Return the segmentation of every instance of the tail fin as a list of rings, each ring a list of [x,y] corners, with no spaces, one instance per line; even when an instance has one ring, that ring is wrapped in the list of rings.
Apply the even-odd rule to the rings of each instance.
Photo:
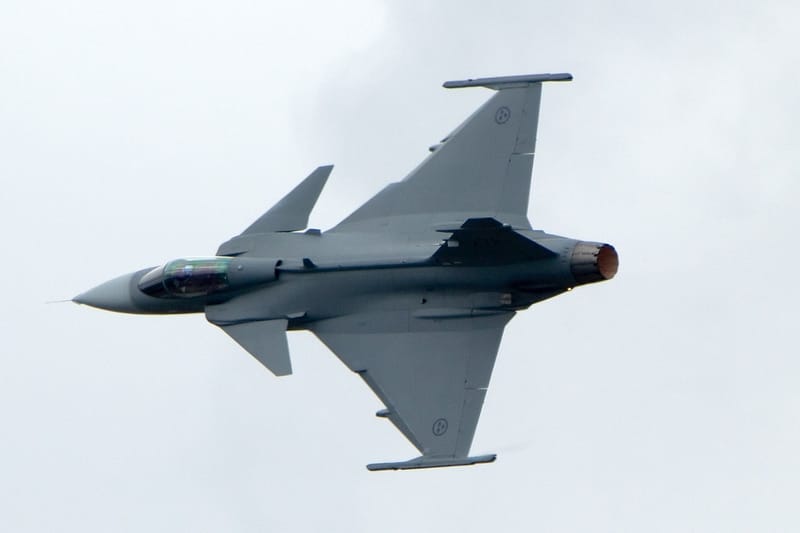
[[[445,82],[445,88],[482,86],[496,90],[496,94],[439,144],[431,148],[432,153],[401,182],[391,184],[342,221],[333,231],[409,231],[474,218],[494,218],[518,228],[531,228],[527,218],[528,201],[541,95],[541,83],[547,81],[569,81],[573,77],[568,74],[539,74]]]

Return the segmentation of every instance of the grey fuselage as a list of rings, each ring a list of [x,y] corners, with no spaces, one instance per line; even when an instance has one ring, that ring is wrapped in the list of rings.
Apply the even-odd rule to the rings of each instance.
[[[316,321],[359,311],[403,311],[416,318],[444,319],[519,310],[587,282],[575,276],[575,251],[580,241],[536,231],[516,230],[520,234],[555,253],[552,257],[495,265],[469,266],[438,263],[430,258],[444,240],[442,233],[432,233],[429,238],[387,242],[384,236],[356,233],[320,233],[312,230],[304,233],[276,233],[234,238],[221,246],[220,253],[233,256],[232,265],[242,271],[261,270],[239,286],[235,283],[221,291],[187,297],[165,295],[160,297],[147,296],[139,288],[140,279],[153,268],[141,270],[115,279],[77,297],[75,301],[113,311],[141,314],[206,313],[209,321],[222,325],[256,320],[289,319],[289,329],[306,329]]]

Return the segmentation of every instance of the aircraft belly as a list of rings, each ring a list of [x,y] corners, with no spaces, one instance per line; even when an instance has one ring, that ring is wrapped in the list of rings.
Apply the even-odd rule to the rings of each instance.
[[[404,311],[417,318],[439,318],[473,316],[493,311],[506,312],[515,308],[512,292],[508,283],[497,283],[497,279],[477,272],[467,272],[463,269],[456,273],[446,267],[426,267],[422,268],[406,268],[288,275],[281,286],[273,287],[268,294],[274,313],[283,308],[286,314],[302,309],[304,316],[290,322],[290,329],[304,329],[304,324],[357,312]]]

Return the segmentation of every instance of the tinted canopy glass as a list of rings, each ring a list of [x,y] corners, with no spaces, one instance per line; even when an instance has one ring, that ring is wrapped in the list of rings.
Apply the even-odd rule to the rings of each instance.
[[[153,270],[143,276],[138,285],[139,289],[146,294],[156,297],[168,297],[189,298],[202,296],[228,288],[228,271],[232,258],[221,257],[204,259],[177,259]]]

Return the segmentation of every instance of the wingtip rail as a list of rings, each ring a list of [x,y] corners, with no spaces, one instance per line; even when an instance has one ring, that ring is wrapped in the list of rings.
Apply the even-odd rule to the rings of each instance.
[[[443,458],[434,458],[422,456],[406,461],[368,464],[367,469],[371,471],[392,470],[402,470],[432,468],[458,466],[465,466],[484,463],[490,463],[496,461],[496,454],[484,455],[460,458],[447,457]]]
[[[551,81],[571,81],[574,77],[569,73],[545,73],[541,74],[533,74],[483,78],[447,81],[443,83],[443,88],[449,88],[484,87],[497,90],[505,88],[524,86],[530,84]]]

